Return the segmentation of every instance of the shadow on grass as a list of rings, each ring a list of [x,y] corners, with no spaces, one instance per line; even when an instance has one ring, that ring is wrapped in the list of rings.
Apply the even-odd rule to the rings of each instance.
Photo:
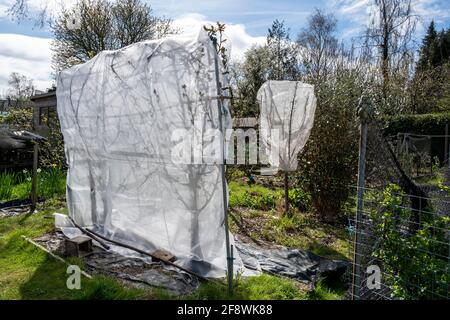
[[[312,241],[309,245],[308,243],[307,251],[308,250],[315,254],[319,256],[329,258],[327,259],[342,260],[347,261],[350,259],[342,253],[329,246],[320,243],[316,241]]]
[[[148,290],[132,288],[128,287],[112,278],[101,276],[94,276],[91,280],[81,274],[80,282],[82,287],[78,290],[76,289],[70,290],[67,286],[67,280],[70,274],[67,274],[67,265],[51,256],[22,239],[18,240],[15,235],[9,242],[0,248],[3,252],[0,256],[2,258],[11,260],[10,269],[19,269],[23,272],[25,281],[18,280],[17,282],[20,299],[31,300],[81,299],[96,300],[111,300],[148,299],[157,298],[156,294]],[[81,260],[74,258],[69,258],[65,260],[70,264],[78,265],[82,270],[83,268]],[[27,273],[32,275],[27,277]]]
[[[35,270],[32,276],[24,283],[20,287],[20,294],[22,298],[26,300],[35,299],[69,299],[73,298],[74,294],[71,290],[67,289],[66,282],[66,269],[64,264],[55,260],[54,258],[47,256],[45,259]],[[82,285],[86,278],[82,278],[81,281]]]
[[[111,278],[100,276],[94,276],[91,280],[82,275],[80,281],[81,285],[81,289],[68,289],[67,284],[67,280],[70,274],[66,274],[67,266],[64,264],[47,255],[46,259],[40,264],[31,277],[31,278],[20,286],[20,292],[22,299],[31,300],[36,299],[51,300],[58,299],[68,300],[66,299],[87,300],[126,300],[149,299],[154,299],[155,297],[150,291],[134,288],[130,288],[119,282]]]

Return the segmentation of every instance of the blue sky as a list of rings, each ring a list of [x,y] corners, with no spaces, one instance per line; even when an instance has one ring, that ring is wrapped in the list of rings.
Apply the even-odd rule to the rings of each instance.
[[[286,24],[291,30],[293,39],[303,26],[304,27],[308,17],[316,7],[334,13],[338,20],[338,36],[348,41],[359,34],[364,28],[368,21],[369,0],[284,0],[280,1],[268,0],[197,0],[193,1],[175,0],[156,0],[147,2],[151,4],[155,14],[172,18],[177,26],[181,27],[185,33],[196,32],[205,22],[223,21],[229,25],[228,31],[233,47],[233,56],[238,58],[242,56],[243,52],[254,43],[262,43],[269,27],[274,19],[284,20]],[[20,72],[34,79],[38,88],[43,89],[51,83],[51,58],[50,43],[52,35],[49,29],[34,28],[32,22],[26,21],[18,24],[10,19],[5,12],[14,0],[0,0],[0,94],[4,94],[7,86],[7,80],[10,73],[14,71]],[[436,20],[438,28],[450,28],[450,4],[448,0],[414,0],[414,9],[420,20],[417,30],[417,38],[419,42],[425,28],[432,19]],[[69,6],[72,0],[28,0],[31,14],[44,5],[49,5],[50,12],[55,12],[62,2]]]

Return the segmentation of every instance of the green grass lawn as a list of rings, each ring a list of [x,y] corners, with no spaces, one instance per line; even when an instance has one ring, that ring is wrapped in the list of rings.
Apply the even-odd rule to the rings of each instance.
[[[146,290],[127,287],[122,283],[112,278],[103,276],[94,276],[92,280],[82,277],[81,290],[69,290],[66,286],[67,277],[65,264],[54,259],[43,251],[24,240],[22,235],[32,238],[37,237],[53,230],[54,219],[45,218],[56,212],[65,212],[64,202],[55,201],[46,204],[46,209],[32,215],[24,215],[0,219],[0,299],[177,299],[181,298],[194,299],[336,299],[342,298],[345,291],[341,286],[332,289],[320,283],[313,292],[306,292],[305,286],[295,281],[264,274],[260,276],[235,280],[234,296],[228,296],[225,284],[218,284],[214,282],[205,283],[193,294],[183,297],[174,297],[161,290]],[[79,265],[83,270],[83,261],[71,258],[68,262]]]
[[[229,203],[230,211],[234,218],[231,222],[231,228],[233,232],[247,235],[256,240],[264,240],[289,247],[308,250],[318,255],[334,259],[350,259],[350,237],[344,226],[334,226],[318,221],[317,217],[309,212],[302,212],[291,205],[292,217],[283,216],[283,194],[281,189],[277,188],[272,189],[261,185],[248,185],[244,182],[233,181],[229,184],[230,190],[230,198]]]
[[[9,172],[10,173],[0,172],[0,202],[11,200],[23,200],[30,199],[31,187],[32,187],[31,174],[27,169],[22,171],[13,173]],[[65,194],[66,178],[66,173],[64,170],[57,168],[48,168],[44,169],[38,169],[37,177],[38,185],[38,196],[44,198],[52,198],[56,196],[60,196]]]
[[[56,260],[43,251],[23,239],[22,235],[32,239],[54,230],[54,221],[51,215],[55,212],[67,212],[63,197],[64,175],[57,172],[41,175],[47,186],[41,185],[41,194],[47,195],[48,200],[38,206],[38,213],[32,215],[26,214],[14,217],[0,218],[0,299],[177,299],[181,298],[194,299],[343,299],[346,291],[342,283],[327,283],[320,281],[313,291],[308,291],[305,285],[293,280],[264,274],[256,277],[244,278],[239,277],[235,280],[233,296],[229,296],[224,283],[211,282],[203,283],[198,290],[189,296],[175,297],[160,289],[139,289],[130,287],[111,277],[96,275],[91,279],[82,277],[81,290],[68,290],[66,284],[67,277],[65,264]],[[283,194],[279,188],[272,189],[259,185],[249,186],[242,182],[230,182],[230,205],[232,213],[241,221],[254,226],[248,230],[253,237],[296,248],[307,249],[319,255],[335,258],[348,258],[347,240],[342,229],[321,224],[316,221],[312,215],[296,211],[291,218],[282,217],[278,214]],[[19,190],[28,190],[27,180],[12,186],[11,198],[22,195]],[[83,270],[83,260],[70,258],[69,263],[79,265]],[[231,222],[232,231],[241,233],[236,223]]]
[[[24,215],[0,219],[0,299],[128,299],[157,298],[153,292],[125,287],[120,283],[110,278],[95,275],[92,280],[82,277],[81,290],[67,290],[66,281],[67,277],[65,264],[56,260],[43,251],[23,239],[22,235],[32,238],[39,236],[54,229],[54,220],[44,218],[57,211],[64,212],[66,208],[56,206],[32,215]],[[82,261],[75,259],[69,259],[70,264],[77,264],[82,268]]]

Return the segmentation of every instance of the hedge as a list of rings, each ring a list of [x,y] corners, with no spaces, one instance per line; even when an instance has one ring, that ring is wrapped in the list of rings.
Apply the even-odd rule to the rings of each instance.
[[[443,113],[436,113],[416,115],[401,115],[383,118],[384,126],[384,134],[387,136],[394,136],[398,133],[409,133],[427,135],[436,135],[440,136],[445,135],[445,128],[448,123],[450,128],[450,112],[445,112]],[[433,138],[431,141],[431,156],[433,157],[437,156],[441,162],[448,157],[444,157],[445,143],[445,139],[443,138]]]
[[[436,113],[416,115],[400,115],[391,117],[387,117],[383,119],[385,126],[384,133],[389,136],[395,135],[398,133],[409,133],[429,135],[444,135],[446,124],[450,124],[450,112],[446,112],[442,113]]]

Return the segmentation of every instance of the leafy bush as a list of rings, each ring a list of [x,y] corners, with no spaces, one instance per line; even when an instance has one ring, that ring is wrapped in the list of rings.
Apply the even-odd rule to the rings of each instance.
[[[422,212],[420,225],[415,232],[406,232],[405,230],[410,222],[411,212],[403,207],[401,189],[398,185],[390,184],[384,191],[382,203],[383,215],[373,214],[372,218],[375,223],[375,233],[378,239],[383,239],[380,250],[373,253],[374,257],[382,261],[385,275],[383,280],[392,283],[393,295],[400,298],[409,299],[429,299],[447,297],[450,278],[448,271],[448,261],[449,245],[446,232],[448,232],[450,219],[449,217],[433,213],[425,214],[431,209],[428,208]]]
[[[32,106],[28,106],[30,107],[12,108],[8,110],[8,116],[0,118],[0,124],[6,124],[10,127],[17,130],[23,130],[32,131],[32,126],[33,110]]]
[[[56,167],[63,168],[66,166],[64,148],[64,143],[59,121],[58,117],[55,111],[49,114],[49,118],[48,120],[44,117],[43,121],[48,122],[49,126],[49,132],[47,136],[46,135],[47,141],[40,141],[39,166],[46,168]]]
[[[298,186],[310,193],[312,198],[312,205],[314,209],[324,221],[332,223],[338,220],[342,205],[349,196],[349,188],[357,172],[358,146],[358,126],[355,115],[356,108],[363,91],[363,86],[367,81],[361,78],[365,73],[357,68],[350,70],[344,66],[336,68],[336,73],[325,82],[316,86],[317,105],[313,129],[303,152],[299,158],[299,169],[297,177]]]
[[[300,188],[294,188],[289,190],[289,199],[290,203],[301,211],[306,212],[310,210],[311,208],[311,195]]]
[[[443,135],[445,132],[445,126],[450,123],[450,112],[445,112],[443,113],[436,113],[416,115],[399,115],[391,117],[386,117],[383,119],[385,126],[384,131],[386,135],[395,135],[398,133],[410,133],[432,135]]]
[[[65,163],[64,144],[59,122],[56,112],[50,113],[50,119],[47,119],[47,116],[43,116],[42,121],[49,124],[49,133],[46,141],[41,141],[39,144],[39,165],[42,167],[52,167],[50,166],[64,167]],[[28,106],[20,108],[8,110],[9,114],[5,117],[0,117],[0,124],[5,124],[14,129],[21,130],[33,131],[32,121],[33,117],[33,108]]]

